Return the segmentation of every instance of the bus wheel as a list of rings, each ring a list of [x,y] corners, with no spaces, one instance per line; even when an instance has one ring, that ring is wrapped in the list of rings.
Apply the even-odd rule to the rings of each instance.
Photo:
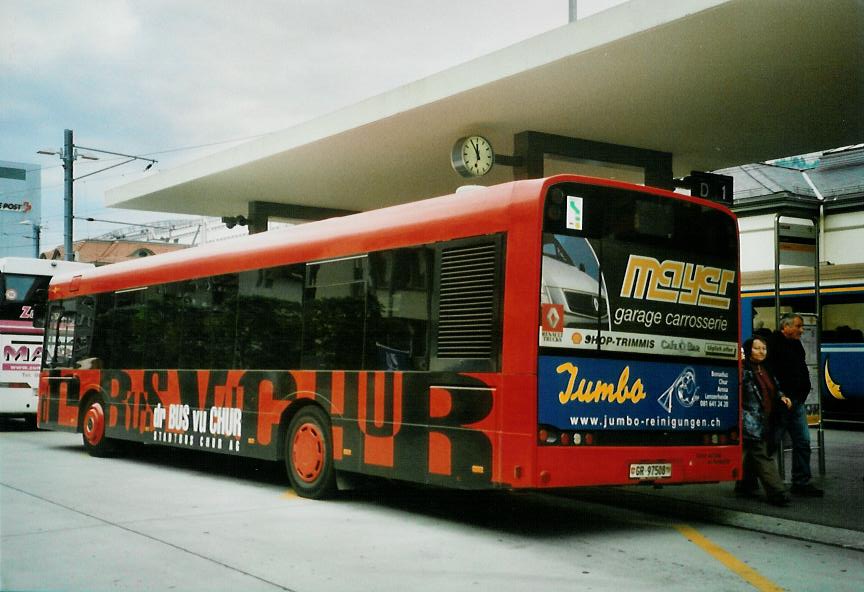
[[[105,415],[102,402],[98,398],[94,398],[89,400],[85,408],[84,415],[82,421],[82,431],[84,447],[91,456],[98,457],[105,457],[109,456],[114,452],[114,448],[109,439],[105,437]]]
[[[300,410],[290,422],[285,443],[285,462],[290,481],[296,493],[302,497],[320,499],[331,496],[336,490],[336,482],[332,446],[331,425],[328,416],[320,407],[309,406]]]

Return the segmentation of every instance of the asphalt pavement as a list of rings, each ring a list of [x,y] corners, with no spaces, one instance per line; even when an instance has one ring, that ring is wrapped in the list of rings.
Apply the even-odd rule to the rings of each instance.
[[[812,450],[811,463],[814,477],[813,483],[825,491],[824,497],[802,497],[793,495],[791,504],[786,507],[777,507],[769,504],[762,498],[742,498],[735,495],[732,483],[726,483],[655,487],[645,486],[575,490],[566,494],[582,499],[612,503],[643,511],[677,515],[684,519],[698,519],[864,551],[864,432],[831,429],[824,432],[825,450],[825,475],[819,475],[817,450]],[[788,485],[791,479],[791,458],[787,451],[785,458],[785,478]],[[817,442],[816,433],[813,429],[813,445]]]
[[[82,447],[80,434],[15,429],[0,422],[0,590],[55,590],[91,592],[203,591],[439,591],[610,590],[731,592],[761,590],[856,592],[862,580],[862,551],[839,547],[838,529],[743,512],[725,511],[739,521],[781,522],[802,532],[812,528],[834,536],[827,545],[735,527],[664,513],[654,515],[604,499],[602,504],[538,492],[440,490],[379,481],[341,493],[325,503],[298,497],[289,487],[279,464],[158,446],[129,448],[115,458],[90,458]],[[622,489],[642,507],[652,498],[668,505],[673,498],[635,493],[643,488]],[[700,519],[714,507],[713,502],[700,506]]]
[[[580,488],[556,493],[570,498],[690,520],[699,520],[864,551],[864,431],[826,429],[824,433],[825,449],[825,474],[821,476],[818,467],[818,451],[814,449],[811,460],[815,484],[826,492],[822,498],[793,496],[791,504],[786,507],[775,507],[762,498],[741,498],[734,494],[733,483],[721,483],[675,486],[643,486]],[[27,430],[25,426],[13,420],[2,420],[3,431]],[[791,459],[787,451],[785,467],[787,484],[790,480]],[[814,447],[817,434],[813,431]]]

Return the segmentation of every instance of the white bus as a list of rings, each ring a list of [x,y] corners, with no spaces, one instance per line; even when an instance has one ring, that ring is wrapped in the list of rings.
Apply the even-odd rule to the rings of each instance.
[[[0,259],[0,352],[0,417],[23,417],[31,427],[36,427],[36,418],[39,374],[43,347],[43,330],[33,326],[33,306],[37,298],[46,299],[49,281],[53,275],[70,273],[93,267],[93,264],[31,258],[8,257]]]

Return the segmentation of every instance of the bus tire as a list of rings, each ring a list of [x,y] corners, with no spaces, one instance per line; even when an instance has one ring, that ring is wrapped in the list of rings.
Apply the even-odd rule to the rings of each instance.
[[[337,489],[332,447],[333,443],[330,418],[320,407],[310,405],[301,409],[290,421],[285,440],[285,463],[290,482],[298,495],[305,498],[320,499],[332,496]]]
[[[114,443],[105,436],[106,419],[105,421],[105,406],[99,397],[93,397],[87,401],[83,408],[82,426],[81,426],[83,443],[85,448],[90,455],[96,457],[108,457],[114,454],[115,450]]]

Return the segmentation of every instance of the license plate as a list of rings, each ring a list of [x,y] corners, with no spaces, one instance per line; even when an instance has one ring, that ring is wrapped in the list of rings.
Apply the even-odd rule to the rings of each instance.
[[[671,463],[647,463],[643,464],[631,464],[629,467],[629,477],[632,479],[646,479],[669,478],[672,474],[672,467]]]

